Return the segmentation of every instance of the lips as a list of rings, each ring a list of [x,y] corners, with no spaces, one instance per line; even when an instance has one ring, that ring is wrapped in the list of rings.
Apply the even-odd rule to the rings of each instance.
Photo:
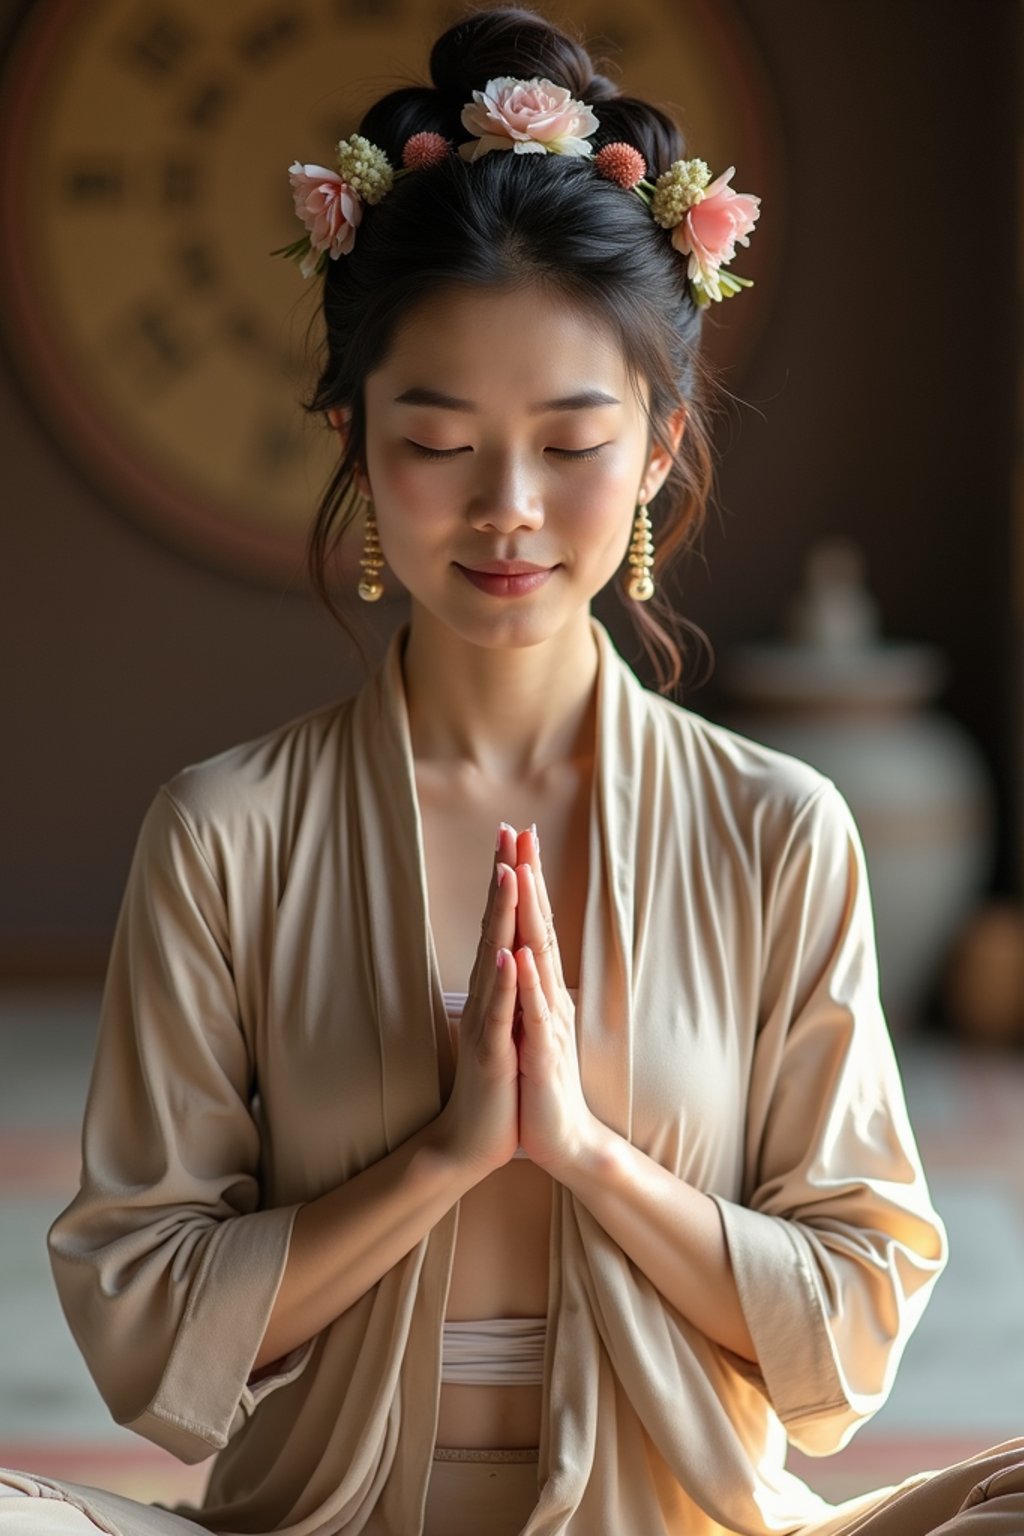
[[[474,566],[464,566],[464,569],[470,570],[483,575],[506,576],[515,576],[535,573],[551,569],[549,567],[525,561],[496,561]]]
[[[555,568],[532,565],[526,562],[504,562],[497,571],[455,565],[465,579],[480,590],[493,597],[504,598],[522,597],[537,590],[548,582]]]

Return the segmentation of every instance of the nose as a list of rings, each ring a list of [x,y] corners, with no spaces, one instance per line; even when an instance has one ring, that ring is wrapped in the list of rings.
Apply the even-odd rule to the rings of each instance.
[[[479,530],[507,533],[519,528],[536,529],[544,524],[543,496],[535,478],[521,458],[511,453],[482,461],[480,474],[471,496],[468,512],[470,523]]]

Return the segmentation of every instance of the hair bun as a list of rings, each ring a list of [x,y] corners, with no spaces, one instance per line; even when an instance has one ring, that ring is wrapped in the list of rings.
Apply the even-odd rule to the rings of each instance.
[[[447,30],[435,41],[430,58],[430,73],[442,107],[445,134],[461,138],[460,110],[491,79],[505,76],[522,79],[545,78],[569,90],[575,98],[599,108],[599,131],[593,141],[594,150],[619,138],[636,146],[644,156],[650,173],[657,175],[683,154],[683,138],[675,121],[654,104],[620,94],[617,84],[595,69],[590,54],[581,43],[543,17],[522,7],[501,7],[473,12]]]
[[[593,141],[595,151],[617,139],[629,143],[639,149],[647,162],[648,176],[653,178],[669,167],[673,161],[684,157],[685,149],[683,136],[675,120],[653,103],[634,97],[617,95],[612,99],[607,99],[599,111],[600,127]]]
[[[605,100],[615,89],[603,76],[596,74],[589,54],[583,46],[546,19],[521,7],[499,7],[473,13],[448,29],[436,40],[430,55],[430,75],[437,90],[454,103],[471,101],[473,91],[482,89],[488,80],[500,77],[545,78],[569,90],[576,99]]]
[[[609,103],[619,100],[620,96],[619,86],[603,74],[595,73],[582,94],[582,98],[589,104]]]

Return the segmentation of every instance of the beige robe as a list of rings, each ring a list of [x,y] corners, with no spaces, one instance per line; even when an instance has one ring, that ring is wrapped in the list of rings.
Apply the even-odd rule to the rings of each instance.
[[[428,916],[422,842],[402,675],[403,626],[361,693],[182,771],[159,791],[143,823],[114,942],[85,1127],[82,1191],[51,1229],[51,1258],[66,1317],[114,1418],[190,1462],[218,1453],[203,1511],[180,1510],[218,1532],[415,1534],[419,1529],[436,1428],[442,1330],[458,1207],[350,1309],[257,1386],[248,1381],[280,1279],[296,1208],[378,1160],[441,1111],[455,1068]],[[663,1298],[574,1195],[555,1186],[538,1498],[527,1536],[785,1532],[825,1515],[828,1507],[783,1468],[786,1439],[815,1455],[835,1451],[882,1402],[947,1251],[916,1152],[879,998],[872,916],[862,845],[844,799],[818,771],[723,728],[643,688],[594,618],[599,658],[596,757],[577,1020],[582,1082],[598,1118],[718,1202],[759,1370],[708,1340]]]

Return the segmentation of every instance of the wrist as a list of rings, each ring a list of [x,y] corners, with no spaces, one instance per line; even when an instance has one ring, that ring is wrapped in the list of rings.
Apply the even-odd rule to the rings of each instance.
[[[421,1132],[423,1157],[433,1166],[442,1171],[459,1189],[460,1194],[468,1191],[494,1171],[498,1165],[486,1162],[466,1151],[457,1136],[453,1118],[443,1109]]]
[[[582,1188],[592,1181],[601,1181],[608,1173],[614,1164],[614,1143],[620,1139],[613,1130],[591,1114],[581,1127],[573,1145],[565,1155],[556,1160],[548,1160],[542,1166],[550,1176],[570,1189]]]

